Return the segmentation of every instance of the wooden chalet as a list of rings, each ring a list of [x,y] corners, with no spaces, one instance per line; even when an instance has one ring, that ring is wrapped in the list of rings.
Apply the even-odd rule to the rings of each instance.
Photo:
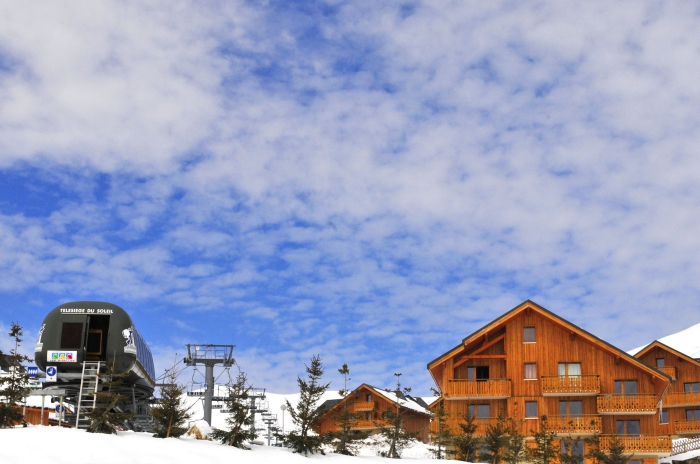
[[[460,430],[457,424],[467,413],[475,417],[479,426],[476,434],[481,436],[500,413],[521,423],[521,434],[530,437],[541,428],[541,416],[547,416],[547,428],[561,437],[587,437],[598,433],[604,448],[612,435],[621,436],[628,454],[633,454],[633,464],[651,464],[672,453],[672,441],[668,431],[659,425],[659,414],[662,398],[670,384],[671,377],[532,302],[528,300],[465,338],[460,344],[428,364],[428,368],[441,394],[441,399],[450,417],[452,431]],[[582,454],[584,445],[580,441],[574,448]]]
[[[658,341],[654,341],[650,344],[635,354],[635,357],[665,373],[672,378],[672,382],[662,400],[659,429],[665,433],[679,437],[700,436],[700,361],[686,355]]]
[[[326,410],[317,421],[314,428],[319,434],[338,430],[334,418],[337,413],[348,407],[355,415],[353,430],[377,433],[382,425],[382,413],[388,409],[401,413],[403,417],[403,428],[409,432],[418,433],[418,439],[426,444],[429,439],[430,414],[426,409],[426,404],[419,399],[406,395],[397,396],[396,392],[377,388],[364,383],[340,401],[335,400],[331,403],[320,406]]]

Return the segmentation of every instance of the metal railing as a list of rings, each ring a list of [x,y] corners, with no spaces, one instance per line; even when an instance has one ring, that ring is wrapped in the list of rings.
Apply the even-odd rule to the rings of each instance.
[[[594,395],[600,393],[600,381],[598,375],[582,375],[580,376],[542,376],[542,381],[541,386],[543,395]]]
[[[695,450],[700,449],[700,437],[695,437],[695,438],[684,440],[678,440],[674,443],[672,455],[676,455]]]
[[[512,388],[512,383],[510,379],[491,379],[477,380],[456,379],[449,380],[444,396],[449,399],[450,397],[465,398],[507,398],[511,396]]]

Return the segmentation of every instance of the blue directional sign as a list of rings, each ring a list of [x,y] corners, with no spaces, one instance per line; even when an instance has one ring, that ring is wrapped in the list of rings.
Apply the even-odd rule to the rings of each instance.
[[[49,366],[46,371],[47,375],[52,377],[56,375],[56,368],[53,366]]]
[[[27,371],[28,375],[32,378],[34,378],[38,375],[39,371],[38,367],[34,366],[29,366],[28,368],[27,366]]]
[[[56,413],[66,412],[65,411],[65,406],[57,405],[56,404],[55,409]]]

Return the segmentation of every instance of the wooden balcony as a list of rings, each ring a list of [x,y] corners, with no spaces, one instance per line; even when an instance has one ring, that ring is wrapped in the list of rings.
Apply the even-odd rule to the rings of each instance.
[[[676,434],[680,435],[685,434],[700,434],[700,421],[676,421],[674,430]]]
[[[652,415],[657,413],[657,402],[654,394],[638,394],[636,395],[599,395],[597,399],[597,409],[599,414],[618,414],[641,415]]]
[[[622,441],[625,447],[624,454],[628,455],[633,454],[638,455],[670,455],[673,450],[673,444],[670,436],[654,435],[649,436],[618,436]],[[602,436],[600,439],[601,450],[605,452],[609,450],[611,436]]]
[[[600,383],[598,375],[583,375],[579,376],[543,376],[541,386],[543,396],[594,396],[600,393]]]
[[[664,407],[673,407],[696,406],[700,406],[700,393],[694,392],[690,393],[669,393],[662,399]]]
[[[668,366],[664,367],[658,367],[657,369],[666,374],[670,376],[674,380],[678,379],[677,378],[677,374],[676,367],[672,366]]]
[[[512,387],[512,383],[510,379],[498,379],[476,380],[456,379],[454,380],[449,380],[447,386],[446,390],[443,395],[445,399],[451,400],[474,399],[503,399],[511,397]]]
[[[477,428],[474,434],[476,436],[485,436],[487,428],[491,424],[495,424],[497,418],[485,418],[483,419],[477,419],[476,422]],[[461,427],[458,425],[465,422],[461,419],[451,418],[446,421],[446,426],[450,429],[453,434],[461,435],[463,433]],[[435,419],[430,422],[430,431],[437,432],[438,427],[438,423]]]
[[[379,420],[355,420],[352,424],[352,429],[373,429],[381,427],[386,422]]]
[[[586,435],[600,434],[602,431],[602,418],[598,415],[582,415],[580,416],[547,416],[547,426],[549,430],[559,435],[585,436]]]
[[[355,402],[353,405],[353,411],[355,412],[366,411],[372,411],[376,409],[377,407],[377,402],[371,401],[367,402],[367,401],[363,402]]]

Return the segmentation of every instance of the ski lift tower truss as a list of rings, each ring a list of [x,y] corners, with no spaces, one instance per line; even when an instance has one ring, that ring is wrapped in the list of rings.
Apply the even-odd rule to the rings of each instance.
[[[230,368],[235,361],[233,357],[233,350],[236,345],[196,344],[187,344],[188,355],[184,361],[187,366],[205,365],[205,375],[206,391],[204,397],[204,420],[211,426],[211,420],[212,404],[214,393],[214,365],[219,364],[226,368]]]

